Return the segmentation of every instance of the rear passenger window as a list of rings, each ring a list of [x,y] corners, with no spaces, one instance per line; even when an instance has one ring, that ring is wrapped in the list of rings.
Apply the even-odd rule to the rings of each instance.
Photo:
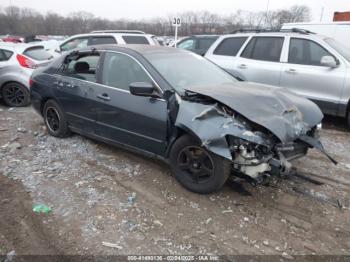
[[[112,44],[117,44],[117,42],[114,37],[102,36],[104,37],[92,37],[90,41],[89,45],[95,45]]]
[[[248,44],[245,49],[242,53],[241,57],[258,60],[275,62],[279,62],[283,45],[284,39],[283,37],[253,37]]]
[[[247,38],[248,37],[233,37],[231,38],[227,38],[222,41],[214,51],[213,54],[218,55],[232,56],[236,56],[238,52],[242,46],[245,42]]]
[[[288,62],[290,63],[308,65],[322,66],[321,64],[321,60],[323,56],[332,56],[330,53],[318,44],[312,41],[305,39],[292,38],[290,41],[289,53]]]
[[[71,61],[63,67],[63,75],[75,78],[82,80],[93,82],[96,82],[96,72],[100,56],[98,54],[95,54],[91,55],[84,55],[77,58]]]
[[[149,44],[149,43],[146,37],[140,36],[125,36],[127,35],[123,36],[122,37],[126,44]]]

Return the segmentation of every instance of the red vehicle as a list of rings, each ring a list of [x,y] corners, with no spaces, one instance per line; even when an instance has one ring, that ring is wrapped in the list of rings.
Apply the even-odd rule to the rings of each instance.
[[[7,36],[3,38],[2,37],[2,41],[7,42],[18,43],[22,43],[24,42],[24,38],[19,36]]]

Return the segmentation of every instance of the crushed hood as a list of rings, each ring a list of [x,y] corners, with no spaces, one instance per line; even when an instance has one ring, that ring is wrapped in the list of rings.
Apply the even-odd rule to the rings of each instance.
[[[245,82],[223,84],[219,86],[195,86],[186,88],[186,90],[210,97],[224,104],[251,121],[259,125],[264,127],[279,138],[282,143],[294,141],[313,127],[321,122],[323,115],[318,106],[309,100],[293,93],[283,88],[260,84]]]

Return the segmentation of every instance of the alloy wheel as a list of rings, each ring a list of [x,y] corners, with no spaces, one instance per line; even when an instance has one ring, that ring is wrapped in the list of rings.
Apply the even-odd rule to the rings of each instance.
[[[14,84],[12,85],[6,85],[8,86],[4,87],[3,94],[5,101],[6,101],[12,106],[18,106],[22,105],[25,100],[25,94],[21,88],[18,85]]]
[[[58,131],[60,127],[60,119],[59,114],[55,108],[53,107],[48,107],[45,112],[46,116],[45,118],[47,126],[50,130],[50,131],[54,132],[54,133]]]
[[[214,174],[214,162],[210,155],[202,148],[197,146],[189,146],[184,148],[179,152],[177,160],[177,164],[184,174],[195,183],[204,183],[210,179]]]

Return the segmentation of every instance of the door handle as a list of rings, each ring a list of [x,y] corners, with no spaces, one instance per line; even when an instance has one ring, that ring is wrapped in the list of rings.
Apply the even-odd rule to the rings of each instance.
[[[292,74],[298,73],[297,72],[297,70],[296,69],[290,68],[291,69],[286,69],[285,72]]]
[[[247,65],[245,64],[241,64],[237,66],[241,69],[246,69],[247,67]]]
[[[97,98],[107,101],[110,101],[111,100],[109,96],[107,95],[109,94],[104,93],[103,94],[97,95]]]

